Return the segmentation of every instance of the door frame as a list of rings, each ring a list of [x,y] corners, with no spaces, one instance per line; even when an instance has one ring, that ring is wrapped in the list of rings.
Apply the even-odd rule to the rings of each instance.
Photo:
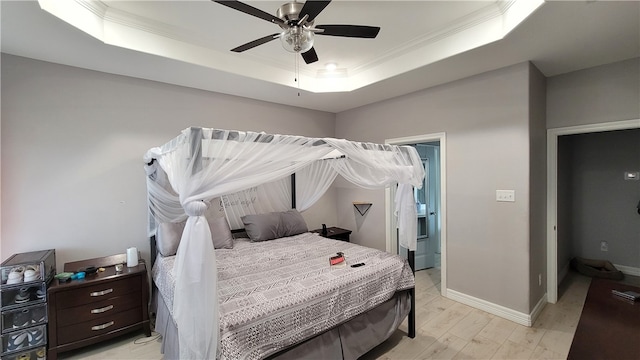
[[[441,295],[446,297],[447,291],[447,279],[446,275],[447,271],[446,250],[447,236],[446,225],[447,227],[446,194],[446,132],[436,133],[389,139],[385,140],[385,144],[400,145],[405,145],[438,141],[440,145],[439,157],[440,181],[440,202],[439,206],[440,218],[440,239],[441,261],[441,284],[440,289]],[[397,233],[395,230],[397,227],[397,220],[393,213],[394,205],[392,200],[395,196],[395,188],[388,186],[385,190],[385,211],[386,233],[386,251],[394,254],[398,254],[397,243]]]
[[[557,236],[556,228],[557,222],[557,183],[558,137],[564,135],[583,134],[587,133],[633,129],[640,128],[640,119],[629,120],[556,128],[547,129],[547,237],[547,302],[556,304],[558,295]]]

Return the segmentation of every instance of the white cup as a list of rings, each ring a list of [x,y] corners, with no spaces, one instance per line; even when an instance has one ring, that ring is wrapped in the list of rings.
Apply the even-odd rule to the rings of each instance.
[[[138,266],[139,259],[138,258],[138,253],[137,248],[133,247],[129,248],[128,248],[126,253],[127,255],[127,267],[133,267]]]

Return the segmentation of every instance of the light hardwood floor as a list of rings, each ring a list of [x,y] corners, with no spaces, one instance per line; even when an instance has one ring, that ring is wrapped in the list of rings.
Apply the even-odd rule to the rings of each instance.
[[[406,335],[406,321],[387,341],[363,356],[360,360],[385,359],[399,360],[426,359],[566,359],[581,312],[591,279],[571,271],[559,290],[559,301],[555,304],[547,304],[541,314],[532,327],[527,327],[442,297],[439,292],[440,280],[440,272],[436,268],[416,272],[416,338],[410,340]],[[59,359],[162,359],[160,352],[160,339],[156,337],[147,338],[141,333],[135,333],[109,342],[71,352],[60,354]]]
[[[573,272],[569,274],[559,290],[560,300],[555,304],[547,304],[532,327],[527,327],[440,296],[439,287],[439,271],[432,269],[416,272],[416,334],[416,338],[410,339],[406,337],[406,324],[402,325],[390,339],[362,357],[362,360],[381,359],[566,359],[584,303],[591,279]]]

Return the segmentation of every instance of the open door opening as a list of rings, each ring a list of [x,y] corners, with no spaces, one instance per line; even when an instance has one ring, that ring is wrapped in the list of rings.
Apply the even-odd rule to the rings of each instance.
[[[444,133],[437,134],[387,140],[387,143],[397,145],[407,145],[415,147],[420,155],[426,174],[422,189],[414,189],[418,216],[417,235],[417,246],[415,254],[415,271],[428,270],[430,280],[437,279],[442,296],[446,296],[446,255],[445,202],[445,181],[444,146],[445,138]],[[393,215],[393,206],[395,194],[395,189],[390,189],[388,193],[387,206],[387,226],[388,232],[387,251],[400,254],[403,258],[407,256],[407,250],[398,245],[395,217]],[[416,282],[419,277],[416,273]]]
[[[415,257],[415,271],[433,268],[440,269],[440,228],[439,205],[440,201],[439,166],[439,161],[440,143],[436,142],[421,143],[412,145],[419,153],[424,167],[426,175],[421,189],[414,189],[414,196],[416,201],[418,217],[417,228],[417,232],[418,236]]]

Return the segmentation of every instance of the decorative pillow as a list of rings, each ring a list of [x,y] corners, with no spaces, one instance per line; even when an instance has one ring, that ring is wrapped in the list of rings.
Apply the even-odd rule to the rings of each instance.
[[[295,209],[294,209],[281,213],[281,221],[280,228],[281,232],[279,237],[286,237],[308,232],[308,228],[306,223],[304,219],[300,213]]]
[[[176,254],[186,222],[186,221],[178,223],[159,223],[156,235],[157,251],[163,256],[172,256]],[[233,238],[225,217],[217,217],[213,219],[207,219],[210,228],[213,244],[215,249],[229,249],[233,248]]]
[[[241,218],[247,234],[251,241],[257,242],[258,241],[264,241],[278,238],[281,232],[280,227],[280,212],[273,212],[271,213],[250,215],[246,215]]]
[[[209,224],[214,247],[216,249],[233,249],[233,238],[226,218],[222,217],[218,217],[213,219],[208,219]]]
[[[156,243],[158,252],[163,256],[172,256],[176,254],[177,250],[186,222],[186,221],[178,223],[159,223],[156,233]]]
[[[243,216],[242,220],[245,226],[245,230],[251,241],[263,241],[300,234],[308,231],[307,225],[300,213],[295,209],[284,212],[275,212],[263,214],[249,215]]]
[[[220,206],[220,202],[219,198],[214,198],[204,215],[208,222],[212,236],[213,243],[215,249],[228,249],[233,248],[233,242],[231,232],[224,216],[224,209]],[[172,256],[176,254],[186,222],[186,220],[179,223],[159,223],[156,233],[156,242],[158,252],[163,256]]]

